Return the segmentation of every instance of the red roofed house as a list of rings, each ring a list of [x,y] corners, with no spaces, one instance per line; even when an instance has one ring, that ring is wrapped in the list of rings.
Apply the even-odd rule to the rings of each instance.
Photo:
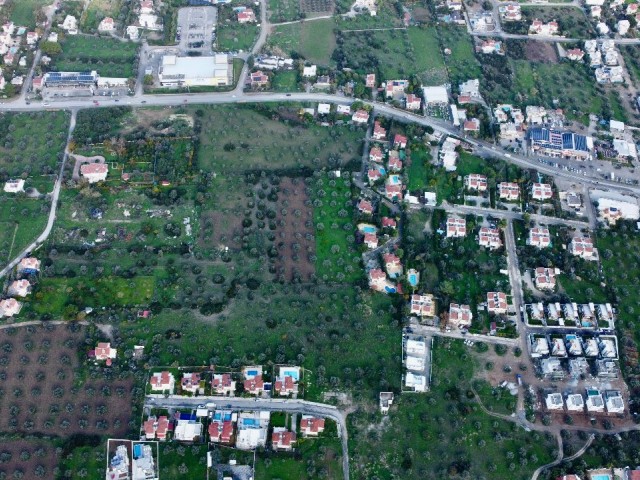
[[[104,360],[115,359],[117,356],[117,349],[111,348],[109,343],[100,342],[95,349],[95,360]]]
[[[373,206],[370,201],[363,199],[361,199],[358,203],[357,207],[360,212],[364,214],[369,214],[369,215],[373,213]]]
[[[379,169],[369,169],[367,173],[368,180],[370,184],[374,184],[374,183],[382,178],[382,175]]]
[[[173,393],[175,386],[175,379],[172,373],[166,371],[161,372],[156,372],[151,376],[150,381],[152,391],[163,391],[168,390]]]
[[[303,415],[301,420],[300,427],[303,436],[307,437],[310,436],[317,436],[324,431],[325,425],[325,419],[312,416],[308,415]]]
[[[563,475],[556,478],[556,480],[580,480],[582,479],[578,476],[574,474],[571,474],[567,475]],[[629,480],[640,480],[640,476],[638,477],[629,477]]]
[[[257,87],[266,86],[269,82],[269,77],[261,71],[257,71],[252,73],[251,74],[251,86],[253,87]]]
[[[376,78],[375,74],[367,74],[366,79],[365,87],[368,88],[375,88],[376,84]]]
[[[486,227],[482,227],[479,232],[479,238],[478,236],[480,246],[487,247],[491,250],[497,249],[502,246],[499,229],[490,228]]]
[[[386,184],[385,187],[385,196],[390,200],[397,200],[401,198],[402,190],[402,185],[396,185]]]
[[[369,160],[380,163],[383,159],[383,153],[382,151],[379,147],[375,146],[370,150],[369,156]]]
[[[541,228],[537,227],[530,230],[529,235],[528,244],[540,248],[545,248],[551,246],[550,234],[548,228]]]
[[[297,385],[293,377],[288,375],[282,377],[278,377],[274,383],[274,390],[276,394],[283,396],[289,396],[298,392]]]
[[[37,273],[40,268],[40,262],[37,258],[33,257],[25,257],[19,262],[18,267],[18,273],[23,273],[28,274]]]
[[[370,249],[374,249],[378,247],[378,239],[376,233],[365,233],[364,238],[364,244]]]
[[[393,143],[394,147],[404,149],[402,148],[406,148],[407,144],[407,137],[403,136],[399,134],[396,134],[394,138],[394,142]]]
[[[479,174],[469,174],[465,179],[465,185],[468,190],[477,190],[478,192],[482,192],[487,190],[487,186],[488,184],[486,176]]]
[[[542,290],[553,290],[556,284],[555,269],[542,267],[535,268],[535,284],[537,289]]]
[[[237,16],[237,19],[239,23],[245,23],[256,22],[256,17],[254,11],[251,9],[246,9],[246,10],[239,12]]]
[[[86,163],[81,165],[80,170],[81,175],[86,178],[89,183],[94,183],[105,180],[107,176],[108,170],[108,165],[104,163]]]
[[[455,303],[451,303],[449,311],[449,323],[454,326],[461,327],[467,327],[471,325],[473,316],[469,305],[460,305]]]
[[[538,200],[542,201],[547,200],[552,198],[553,194],[551,185],[547,184],[537,183],[532,184],[532,197],[534,200]]]
[[[629,471],[628,472],[628,480],[640,480],[640,470],[631,470]],[[576,480],[581,480],[577,478],[577,476],[576,475]],[[573,479],[569,479],[567,480],[571,480]]]
[[[115,23],[113,18],[109,17],[105,17],[99,24],[98,27],[98,31],[103,32],[111,32],[115,30]]]
[[[506,294],[502,292],[487,292],[487,310],[489,313],[500,314],[506,314],[507,310],[507,303]]]
[[[408,94],[406,98],[406,109],[409,110],[420,110],[421,106],[421,98],[413,94]]]
[[[13,295],[22,297],[26,297],[31,291],[31,286],[30,282],[26,279],[17,280],[13,281],[9,287],[8,292],[9,295]]]
[[[567,50],[567,58],[570,60],[574,61],[578,61],[582,60],[585,54],[585,52],[578,48],[574,48],[576,49],[571,49]]]
[[[448,238],[461,238],[466,236],[466,221],[464,218],[454,217],[447,217],[446,236]]]
[[[400,258],[396,255],[392,253],[384,253],[383,256],[383,261],[387,274],[391,278],[396,278],[403,274],[403,269],[402,264]]]
[[[421,295],[415,294],[411,296],[410,311],[411,315],[417,315],[421,317],[431,317],[435,316],[435,304],[434,300],[433,295],[429,294],[423,294]]]
[[[461,105],[466,104],[471,102],[471,98],[470,95],[459,95],[457,99],[458,103]]]
[[[152,440],[156,438],[159,440],[166,440],[166,437],[169,426],[169,419],[165,416],[160,416],[159,418],[151,417],[143,423],[143,427],[146,439],[148,440]]]
[[[396,229],[397,225],[397,223],[395,219],[388,217],[383,217],[381,221],[382,228],[389,228]]]
[[[363,124],[368,122],[369,118],[369,113],[365,110],[357,110],[352,116],[352,122],[354,123],[358,123]]]
[[[288,451],[292,450],[293,446],[296,441],[296,433],[288,431],[282,427],[275,427],[272,436],[272,448],[275,450],[283,450]]]
[[[479,132],[480,130],[480,123],[479,119],[475,118],[470,118],[472,119],[465,120],[464,123],[463,127],[464,131],[469,132]]]
[[[384,287],[388,284],[387,278],[385,272],[380,269],[373,269],[369,271],[369,285],[373,290],[380,291],[384,291]]]
[[[149,14],[153,13],[153,1],[151,0],[144,0],[140,2],[140,13],[145,14]]]
[[[499,195],[500,199],[503,199],[509,201],[518,200],[520,193],[519,186],[517,183],[509,182],[502,182],[498,185]]]
[[[386,138],[386,129],[380,125],[379,121],[375,121],[374,126],[373,135],[373,139],[378,140],[385,140]]]
[[[4,62],[5,65],[9,65],[13,64],[15,60],[15,56],[11,53],[6,53],[3,58]]]
[[[13,298],[9,298],[0,301],[0,318],[5,317],[11,317],[18,314],[22,308],[22,304]]]
[[[532,23],[529,29],[529,33],[534,34],[545,36],[550,36],[558,33],[559,25],[555,20],[545,24],[545,23],[537,19],[532,22]]]
[[[231,395],[235,392],[236,384],[232,379],[230,374],[214,374],[212,381],[212,393],[219,395]]]
[[[394,156],[392,159],[390,156],[388,163],[388,167],[390,171],[398,172],[401,171],[403,165],[401,160],[397,157]]]
[[[252,395],[259,395],[263,392],[264,388],[264,383],[262,375],[258,375],[250,379],[244,380],[244,388],[246,392]]]
[[[213,420],[208,428],[208,432],[210,436],[210,441],[218,443],[231,444],[234,431],[233,421],[226,420],[228,421]]]
[[[37,76],[33,78],[32,83],[32,87],[35,92],[42,90],[43,82],[43,77],[41,76]]]
[[[39,38],[37,32],[33,31],[29,31],[31,32],[27,32],[26,39],[27,45],[35,45]]]
[[[587,259],[595,258],[596,254],[596,250],[591,239],[586,237],[574,237],[571,242],[569,248],[571,254]]]
[[[194,394],[199,390],[201,377],[199,373],[184,373],[181,382],[181,386],[182,390]]]

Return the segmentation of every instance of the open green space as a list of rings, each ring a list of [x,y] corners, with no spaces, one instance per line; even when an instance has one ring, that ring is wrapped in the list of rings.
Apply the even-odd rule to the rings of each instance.
[[[268,0],[267,6],[269,14],[269,19],[270,23],[276,23],[299,20],[301,17],[300,4],[300,0]]]
[[[268,39],[267,48],[286,56],[297,55],[301,56],[311,62],[316,64],[328,66],[331,62],[331,57],[336,44],[336,38],[334,32],[335,24],[333,19],[323,19],[273,27],[272,31]]]
[[[57,167],[62,158],[66,142],[69,123],[69,114],[61,111],[55,112],[44,111],[35,113],[5,113],[0,116],[0,175],[4,174],[9,177],[17,177],[29,175],[51,174],[57,172]]]
[[[620,45],[618,48],[624,58],[625,65],[629,71],[631,76],[632,80],[636,86],[640,85],[640,54],[639,49],[634,46],[628,45]]]
[[[38,237],[44,229],[47,221],[50,206],[48,202],[39,199],[15,198],[0,195],[0,265],[3,265],[14,257]]]
[[[164,443],[160,445],[159,460],[159,464],[160,468],[159,475],[164,478],[206,478],[207,462],[207,445],[193,445],[174,443]]]
[[[53,67],[59,71],[87,71],[96,70],[100,76],[109,77],[131,78],[136,76],[137,51],[138,45],[132,42],[122,41],[108,37],[98,37],[82,35],[67,36],[61,44],[62,48],[62,53],[54,58]]]
[[[480,398],[484,406],[490,411],[501,414],[510,415],[516,412],[517,402],[517,397],[510,394],[508,389],[498,386],[492,386],[486,381],[477,380],[473,382],[473,387]]]
[[[470,389],[474,371],[478,368],[477,361],[462,342],[436,338],[433,353],[431,390],[423,395],[397,395],[390,412],[393,422],[383,422],[379,415],[359,410],[349,416],[350,448],[351,464],[360,466],[355,478],[415,478],[417,474],[421,478],[493,478],[521,480],[530,479],[532,470],[555,459],[556,442],[552,436],[534,432],[526,432],[515,424],[492,418],[482,412]]]
[[[255,475],[256,480],[310,480],[320,478],[338,479],[342,477],[341,460],[341,442],[336,438],[334,426],[333,438],[327,438],[327,428],[320,438],[299,438],[293,454],[282,452],[263,452],[256,456]]]
[[[39,13],[41,8],[52,3],[50,0],[18,0],[16,1],[8,2],[4,8],[9,8],[10,12],[9,19],[17,25],[19,26],[23,26],[29,29],[35,29]]]
[[[474,48],[472,39],[468,34],[466,29],[453,26],[439,26],[437,29],[441,49],[451,49],[451,54],[444,57],[451,84],[456,88],[459,83],[472,79],[480,77],[481,73],[480,65],[474,54]]]
[[[280,71],[275,73],[271,81],[271,84],[274,91],[279,92],[294,92],[299,90],[298,83],[298,73],[295,71]]]
[[[237,21],[237,14],[232,8],[218,8],[216,36],[216,41],[214,47],[215,51],[241,51],[250,52],[256,40],[259,33],[259,28],[256,23],[246,23],[242,24]],[[259,8],[255,11],[259,22],[260,12]]]
[[[409,27],[408,34],[411,46],[416,58],[416,66],[422,69],[418,74],[422,82],[426,85],[441,85],[447,82],[447,74],[438,39],[437,32],[434,28],[418,27]]]
[[[263,169],[299,171],[304,168],[318,168],[345,165],[352,161],[359,161],[361,145],[365,133],[345,126],[328,129],[315,124],[306,124],[297,113],[299,109],[269,104],[248,107],[242,106],[227,107],[223,106],[198,106],[196,112],[202,112],[201,121],[203,126],[199,138],[199,148],[197,154],[198,166],[208,171],[225,172],[238,172]]]
[[[104,17],[111,17],[116,18],[121,11],[121,0],[91,0],[85,10],[80,20],[80,30],[84,33],[93,33],[97,32],[98,26]]]
[[[328,178],[325,174],[316,178],[313,185],[313,217],[315,225],[316,245],[316,275],[325,281],[352,284],[363,277],[363,270],[360,264],[360,256],[355,247],[355,238],[354,234],[356,227],[353,221],[353,203],[350,178]]]
[[[591,38],[594,32],[589,21],[581,8],[569,6],[565,7],[561,6],[524,6],[521,8],[522,16],[522,20],[518,22],[504,22],[503,28],[507,33],[527,34],[530,26],[534,20],[538,19],[545,23],[555,20],[558,24],[559,34],[568,38],[586,39]]]

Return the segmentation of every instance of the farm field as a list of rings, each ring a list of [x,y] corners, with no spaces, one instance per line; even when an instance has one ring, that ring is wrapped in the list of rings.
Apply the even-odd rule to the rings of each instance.
[[[15,439],[3,438],[1,455],[3,456],[3,461],[0,467],[0,475],[7,479],[12,478],[52,478],[54,471],[57,467],[60,456],[56,451],[56,446],[49,441],[36,439]]]
[[[433,354],[433,369],[431,391],[423,395],[397,395],[390,413],[394,419],[385,429],[376,429],[376,434],[365,434],[371,424],[380,422],[380,415],[360,411],[350,416],[350,452],[353,465],[360,465],[359,478],[410,478],[413,472],[420,471],[425,478],[444,478],[450,475],[467,475],[471,478],[485,477],[489,471],[494,478],[529,479],[533,469],[552,460],[556,443],[553,437],[535,432],[526,432],[516,425],[489,417],[482,413],[469,388],[479,362],[461,341],[436,338]],[[497,441],[502,445],[499,449],[483,448]]]
[[[409,27],[408,34],[412,50],[416,56],[416,66],[420,66],[423,70],[418,72],[418,76],[425,85],[441,85],[447,82],[447,73],[437,36],[436,30],[432,28]]]
[[[359,160],[361,144],[364,137],[364,132],[343,127],[328,129],[315,125],[306,125],[299,120],[297,110],[270,104],[252,107],[233,107],[203,106],[198,108],[202,113],[201,121],[203,125],[197,157],[199,168],[220,173],[263,169],[297,171],[307,168],[318,168],[345,165],[355,159]]]
[[[268,11],[270,15],[269,19],[270,23],[276,23],[299,20],[301,15],[300,6],[300,2],[297,0],[268,0]]]
[[[459,83],[475,78],[479,78],[481,73],[480,65],[474,54],[474,48],[471,37],[467,34],[466,30],[455,27],[439,26],[437,30],[440,43],[441,51],[447,48],[451,50],[451,55],[445,56],[445,62],[447,69],[450,82],[456,89]]]
[[[8,18],[17,25],[26,27],[29,29],[35,28],[37,20],[37,14],[40,8],[51,4],[51,0],[21,0],[10,3],[11,12]]]
[[[50,206],[49,202],[44,200],[23,198],[17,199],[0,195],[0,265],[3,265],[38,237],[44,229],[47,222]]]
[[[19,177],[23,175],[36,175],[56,173],[58,164],[61,160],[65,148],[69,124],[69,114],[65,112],[45,112],[32,113],[5,113],[0,116],[0,174],[4,174],[10,177]]]
[[[131,78],[137,76],[134,68],[136,64],[137,44],[130,42],[122,42],[116,39],[105,37],[94,37],[82,35],[67,36],[62,43],[62,54],[54,58],[54,66],[59,71],[80,71],[97,70],[99,75],[106,77],[118,77]]]
[[[335,26],[333,19],[323,19],[274,27],[271,34],[268,38],[267,49],[278,50],[282,55],[289,56],[296,53],[313,63],[327,66],[331,64],[331,56],[336,46],[336,39],[333,30]]]
[[[230,24],[223,24],[218,27],[216,33],[216,37],[217,47],[219,51],[250,51],[256,39],[260,28],[252,24],[244,24],[232,23]]]

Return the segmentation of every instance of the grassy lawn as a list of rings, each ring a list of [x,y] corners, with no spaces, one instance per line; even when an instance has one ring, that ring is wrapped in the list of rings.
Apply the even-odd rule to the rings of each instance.
[[[154,278],[141,276],[129,279],[119,277],[105,276],[88,282],[86,278],[70,278],[52,277],[43,279],[36,288],[33,297],[35,301],[34,309],[38,314],[49,313],[56,319],[64,314],[68,305],[75,305],[81,308],[86,306],[94,308],[113,306],[132,306],[148,304],[152,297],[154,288]]]
[[[36,199],[16,198],[5,196],[0,196],[0,266],[9,260],[38,237],[44,229],[47,219],[50,206],[48,202]]]
[[[188,478],[205,478],[207,467],[207,445],[183,445],[170,443],[160,445],[159,459],[158,463],[160,467],[159,475],[165,478],[182,478],[188,475]]]
[[[236,21],[229,23],[221,23],[217,29],[216,34],[217,47],[219,51],[250,51],[254,44],[259,32],[259,27],[255,24],[241,24]]]
[[[331,56],[336,45],[336,38],[334,32],[335,24],[333,19],[324,19],[273,27],[271,34],[268,38],[267,45],[268,49],[275,50],[284,55],[289,56],[293,54],[298,54],[313,63],[328,66],[331,62]]]
[[[24,175],[35,175],[55,173],[65,147],[69,122],[69,115],[65,112],[43,112],[34,113],[5,113],[0,116],[0,172],[5,173],[12,178]]]
[[[298,91],[297,78],[297,72],[293,71],[280,71],[275,73],[272,79],[272,85],[273,89],[277,92],[293,92]]]
[[[380,428],[381,416],[361,411],[349,416],[351,464],[362,466],[352,477],[356,479],[375,478],[385,479],[398,478],[466,478],[493,478],[521,480],[528,479],[535,468],[550,461],[554,456],[555,441],[552,437],[538,433],[526,432],[512,423],[495,419],[483,414],[469,389],[477,363],[462,342],[436,338],[433,354],[433,370],[431,391],[423,395],[397,395],[391,413],[394,422],[385,423],[385,428]],[[501,448],[490,448],[497,442]]]
[[[422,81],[426,85],[440,85],[447,82],[447,74],[445,65],[441,53],[436,30],[432,28],[409,27],[408,32],[410,43],[416,56],[416,67],[421,69],[419,75]]]
[[[506,388],[502,388],[498,386],[492,387],[487,381],[476,380],[473,384],[474,388],[478,394],[484,406],[489,410],[500,414],[511,415],[516,411],[517,401],[517,396],[512,396]]]
[[[11,2],[10,6],[11,10],[9,17],[9,19],[17,25],[26,27],[29,29],[35,28],[36,24],[36,14],[41,7],[49,5],[53,2],[49,0],[18,0],[20,1]]]
[[[623,105],[619,95],[616,91],[610,91],[607,96],[611,110],[611,118],[619,121],[628,122],[628,115],[626,110]]]
[[[352,284],[363,277],[363,270],[360,264],[360,257],[355,247],[353,215],[353,205],[350,179],[341,178],[330,179],[326,176],[320,176],[314,183],[314,219],[316,235],[316,275],[321,279],[327,281]]]
[[[435,191],[439,203],[445,200],[452,202],[459,202],[458,195],[461,190],[461,182],[457,181],[458,173],[454,172],[447,172],[443,169],[431,163],[431,155],[425,146],[419,145],[410,151],[411,159],[411,164],[408,168],[407,173],[409,177],[408,189],[412,192]]]
[[[297,0],[268,0],[268,11],[270,15],[269,19],[270,23],[276,23],[299,20],[301,15],[300,8],[300,2]]]
[[[276,170],[282,169],[295,170],[328,166],[332,158],[336,158],[343,165],[359,157],[364,132],[345,127],[336,127],[329,129],[316,125],[306,125],[298,121],[297,108],[287,109],[280,109],[274,104],[250,106],[199,106],[197,110],[202,111],[202,129],[199,140],[198,163],[200,168],[222,172],[265,169]]]
[[[97,70],[101,76],[112,77],[123,77],[128,78],[137,76],[134,67],[138,45],[131,42],[123,42],[112,38],[78,35],[76,36],[67,36],[62,43],[63,53],[54,59],[54,67],[60,71],[78,71]]]
[[[336,438],[326,438],[326,428],[323,437],[312,439],[299,438],[295,453],[291,454],[282,452],[277,453],[263,452],[256,457],[255,474],[256,480],[310,480],[320,478],[338,479],[342,477],[341,460],[341,448],[340,441]]]
[[[441,50],[447,48],[451,50],[451,55],[445,56],[445,63],[447,67],[450,82],[456,87],[460,83],[470,79],[479,78],[481,74],[480,66],[474,54],[474,49],[471,37],[467,33],[465,28],[441,26],[437,30],[440,42]]]

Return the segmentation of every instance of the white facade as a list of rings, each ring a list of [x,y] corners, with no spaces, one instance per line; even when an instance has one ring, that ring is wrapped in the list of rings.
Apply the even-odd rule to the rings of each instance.
[[[162,58],[162,64],[159,71],[159,78],[161,86],[225,86],[230,84],[230,65],[228,59],[228,55],[222,54],[217,54],[214,56],[192,57],[178,57],[174,55],[167,55]]]

